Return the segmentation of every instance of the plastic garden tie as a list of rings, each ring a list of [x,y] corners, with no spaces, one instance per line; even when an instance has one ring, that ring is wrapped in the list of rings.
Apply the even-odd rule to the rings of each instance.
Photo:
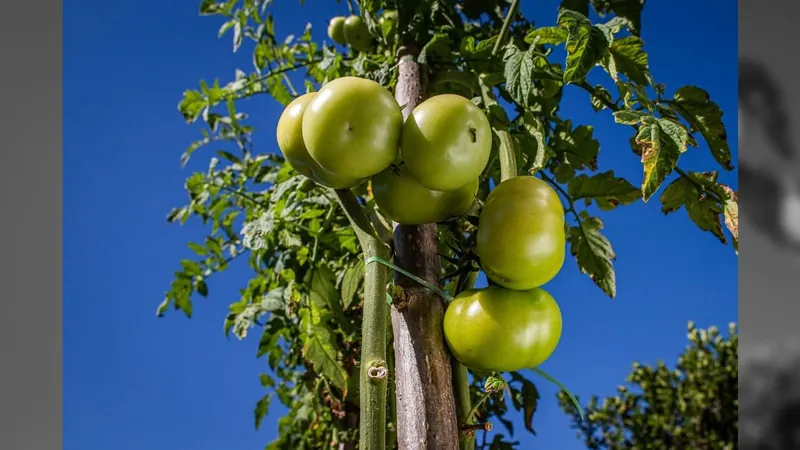
[[[385,259],[374,256],[369,258],[364,262],[367,264],[378,262],[406,276],[432,291],[436,293],[449,302],[453,300],[453,297],[448,294],[435,285],[414,275],[407,271],[398,267]],[[391,296],[387,295],[387,299],[391,305]]]
[[[530,369],[543,378],[552,383],[556,385],[565,392],[572,402],[576,407],[578,411],[582,421],[585,420],[584,412],[580,404],[577,399],[570,390],[566,388],[563,384],[550,375],[538,368]]]

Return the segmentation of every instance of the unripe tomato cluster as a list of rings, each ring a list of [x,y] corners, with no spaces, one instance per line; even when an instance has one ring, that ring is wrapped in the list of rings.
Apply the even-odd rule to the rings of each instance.
[[[493,131],[484,113],[465,97],[448,94],[434,96],[419,104],[404,122],[400,106],[389,91],[375,81],[354,77],[342,77],[329,82],[317,92],[300,96],[287,106],[276,125],[279,149],[295,170],[319,184],[337,189],[353,188],[369,179],[375,204],[386,217],[399,224],[412,225],[441,222],[466,213],[474,203],[481,175],[490,159]],[[504,181],[490,192],[481,210],[476,237],[476,248],[482,268],[492,285],[484,289],[468,290],[458,295],[448,307],[444,320],[445,338],[455,358],[471,369],[486,371],[513,371],[538,366],[552,354],[560,340],[562,324],[560,309],[551,295],[540,288],[560,271],[565,257],[564,209],[558,196],[544,181],[531,176],[518,176]]]
[[[475,370],[504,372],[536,367],[550,357],[558,345],[562,330],[562,318],[560,309],[554,298],[541,287],[559,273],[565,258],[564,208],[556,192],[540,179],[530,176],[517,176],[501,182],[487,197],[479,217],[476,248],[482,268],[492,285],[483,289],[468,290],[458,295],[449,305],[444,317],[444,335],[453,356],[467,367]]]
[[[367,51],[372,47],[374,41],[364,20],[360,16],[352,15],[348,17],[338,16],[331,19],[328,26],[328,36],[337,44],[349,46],[354,49],[362,52]],[[391,10],[386,10],[379,19],[378,24],[380,26],[385,42],[390,45],[393,43],[396,30],[397,11]]]
[[[435,96],[418,105],[404,123],[400,106],[389,91],[374,81],[356,77],[342,77],[327,83],[318,92],[302,95],[288,105],[278,121],[277,138],[279,147],[288,162],[300,173],[322,185],[337,189],[352,188],[369,179],[376,205],[387,218],[397,223],[412,225],[440,222],[463,214],[473,205],[480,175],[487,163],[491,152],[491,129],[488,121],[479,108],[467,99],[456,95]]]

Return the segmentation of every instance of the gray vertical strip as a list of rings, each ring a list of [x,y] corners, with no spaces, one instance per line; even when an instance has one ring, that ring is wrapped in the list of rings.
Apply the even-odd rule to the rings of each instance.
[[[786,243],[772,239],[768,231],[758,226],[758,221],[766,219],[756,215],[758,203],[770,202],[772,198],[763,198],[768,191],[744,175],[740,175],[740,186],[742,201],[741,236],[739,271],[739,295],[742,347],[758,341],[782,339],[800,335],[800,251],[792,250]],[[796,21],[800,14],[800,2],[785,0],[766,2],[759,0],[739,0],[739,56],[757,64],[774,79],[786,108],[788,131],[793,146],[800,144],[798,129],[800,113],[795,106],[800,99],[800,61],[795,47],[798,40]],[[746,134],[739,147],[741,163],[762,158],[771,145],[769,133],[754,132]],[[740,95],[743,91],[743,78],[740,78]],[[752,127],[745,122],[743,129],[748,130]],[[800,149],[794,148],[794,153],[800,156]]]
[[[771,79],[775,94],[772,101],[756,102],[757,114],[742,114],[740,124],[745,133],[740,140],[740,210],[739,311],[740,320],[739,441],[741,449],[774,448],[797,448],[800,425],[800,398],[797,394],[800,348],[800,250],[781,238],[782,227],[776,226],[778,213],[784,195],[776,176],[768,170],[760,174],[749,169],[777,154],[782,141],[788,148],[784,155],[793,154],[795,161],[778,158],[778,165],[800,182],[800,112],[796,106],[800,100],[800,62],[797,57],[798,28],[796,24],[800,11],[800,2],[793,0],[739,0],[739,86],[740,106],[753,99],[750,94],[767,92],[765,79]],[[778,102],[784,106],[783,111],[776,110]]]
[[[0,235],[6,242],[0,250],[0,449],[17,450],[62,449],[62,109],[62,0],[31,1],[4,2],[0,16],[0,82],[3,90],[0,127]]]

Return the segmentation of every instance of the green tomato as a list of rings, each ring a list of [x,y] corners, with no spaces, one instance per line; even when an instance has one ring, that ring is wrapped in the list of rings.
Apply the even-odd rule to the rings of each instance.
[[[465,213],[473,203],[478,184],[477,179],[454,191],[433,191],[422,186],[408,171],[404,164],[396,168],[391,167],[372,177],[372,191],[376,204],[382,213],[389,219],[400,224],[409,225],[417,225],[440,222]]]
[[[309,104],[302,120],[302,135],[310,155],[322,168],[340,177],[354,179],[367,178],[384,170],[396,159],[403,119],[400,107],[390,92],[376,82],[367,79],[354,77],[342,77],[327,83]]]
[[[562,332],[562,316],[559,306],[551,295],[541,288],[523,291],[511,290],[496,286],[463,291],[449,304],[444,317],[444,336],[452,355],[465,366],[476,371],[488,371],[507,372],[537,367],[550,357],[558,345]]]
[[[347,41],[345,37],[344,28],[346,17],[338,16],[331,19],[329,23],[328,30],[328,35],[331,40],[341,45],[347,45]]]
[[[557,193],[545,182],[532,176],[518,176],[502,182],[488,195],[480,215],[476,239],[476,248],[480,257],[482,269],[490,280],[509,289],[526,290],[540,286],[551,280],[560,270],[564,263],[566,240],[564,225],[564,208]]]
[[[443,191],[454,190],[479,177],[489,160],[492,142],[492,131],[488,120],[481,110],[466,98],[451,94],[444,94],[429,98],[416,107],[406,121],[402,131],[401,150],[402,157],[412,174],[421,184],[430,189]]]
[[[338,176],[323,169],[310,155],[304,142],[302,130],[302,121],[308,105],[318,93],[309,93],[300,96],[293,100],[285,109],[278,121],[276,133],[279,148],[285,158],[296,171],[319,184],[336,189],[350,188],[359,184],[362,180],[355,178]]]
[[[361,17],[352,15],[345,20],[343,29],[345,38],[348,44],[353,48],[362,52],[368,51],[372,47],[373,41],[368,28]]]
[[[397,10],[385,10],[382,15],[378,22],[382,32],[386,44],[391,45],[394,43],[397,31]]]

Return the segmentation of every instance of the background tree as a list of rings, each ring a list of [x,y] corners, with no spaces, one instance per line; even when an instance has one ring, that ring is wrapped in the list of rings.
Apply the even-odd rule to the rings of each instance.
[[[730,450],[738,447],[738,420],[739,412],[738,387],[738,333],[734,325],[730,324],[728,336],[723,336],[716,327],[698,329],[690,322],[688,329],[689,344],[673,369],[660,361],[654,366],[635,363],[625,385],[617,387],[618,395],[602,398],[592,397],[586,407],[586,421],[581,419],[573,403],[563,393],[558,396],[562,408],[572,416],[573,427],[589,449],[600,450],[684,448]]]
[[[281,401],[290,411],[279,423],[280,436],[267,448],[302,448],[353,447],[358,439],[360,422],[391,446],[441,448],[476,446],[473,436],[490,423],[501,423],[513,438],[514,430],[507,417],[512,409],[523,413],[527,430],[533,432],[532,419],[539,398],[535,384],[521,371],[502,375],[469,372],[457,362],[450,363],[441,335],[442,297],[399,273],[391,290],[394,298],[389,313],[384,302],[386,268],[376,263],[366,265],[362,253],[390,259],[451,296],[474,283],[480,263],[473,249],[477,210],[447,222],[394,229],[378,211],[366,184],[349,191],[332,191],[309,181],[268,148],[255,149],[250,118],[240,108],[244,99],[266,93],[283,106],[303,92],[316,90],[328,81],[347,75],[373,79],[394,92],[406,114],[425,97],[450,92],[469,98],[487,114],[493,129],[492,157],[481,178],[478,200],[483,200],[494,185],[517,174],[536,174],[560,193],[567,210],[567,239],[578,266],[610,297],[616,296],[615,253],[591,208],[609,211],[640,200],[649,201],[665,183],[659,199],[665,214],[684,208],[696,225],[726,244],[725,222],[736,247],[739,235],[736,193],[717,181],[718,171],[692,172],[681,169],[677,161],[689,146],[700,147],[699,137],[723,170],[733,170],[721,111],[704,90],[688,84],[669,93],[650,73],[640,33],[642,0],[605,1],[569,0],[539,27],[519,13],[519,3],[444,0],[399,2],[367,0],[347,4],[366,24],[372,40],[356,49],[313,40],[310,25],[291,36],[275,36],[271,0],[202,1],[200,13],[223,19],[220,34],[232,35],[233,51],[252,51],[253,70],[237,70],[231,82],[201,82],[199,89],[186,90],[178,108],[188,123],[200,122],[202,138],[191,144],[181,157],[184,165],[198,149],[213,145],[218,149],[205,171],[192,174],[185,183],[190,202],[170,212],[167,220],[182,224],[194,216],[209,226],[206,241],[188,244],[198,258],[184,261],[158,310],[160,316],[172,307],[191,317],[193,295],[208,296],[207,280],[238,258],[248,258],[253,275],[225,319],[225,333],[244,339],[255,327],[260,332],[258,356],[267,359],[272,372],[259,375],[267,393],[255,405],[255,423],[258,427],[273,401]],[[560,100],[565,89],[581,89],[597,112],[610,111],[618,123],[632,127],[630,144],[634,157],[641,158],[644,177],[634,183],[600,168],[599,147],[591,125],[577,125],[559,114]],[[361,355],[366,347],[374,358],[385,354],[387,384],[365,386]],[[498,433],[493,440],[477,448],[513,448],[517,444]],[[586,77],[595,67],[609,76],[592,85]],[[379,19],[385,11],[397,9],[396,26]],[[381,254],[384,244],[392,242],[393,253]]]

